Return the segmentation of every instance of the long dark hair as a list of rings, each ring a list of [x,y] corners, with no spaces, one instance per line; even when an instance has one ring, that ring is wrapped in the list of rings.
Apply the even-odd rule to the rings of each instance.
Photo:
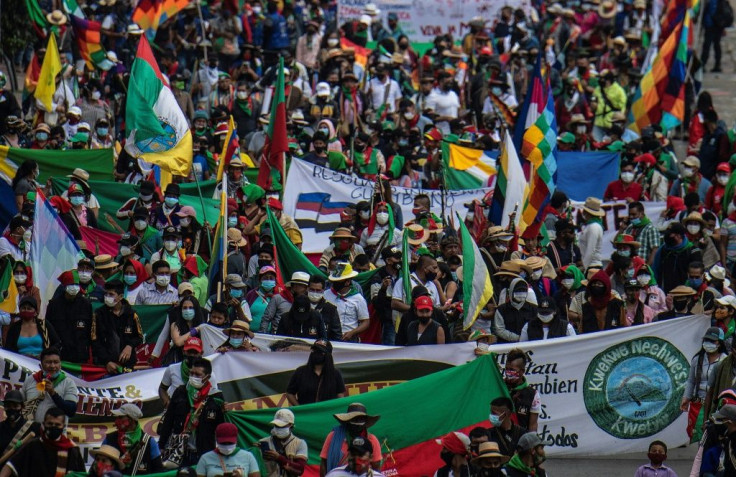
[[[337,397],[336,378],[340,372],[335,367],[332,354],[329,353],[325,353],[325,360],[322,366],[322,371],[320,377],[320,381],[318,388],[317,402],[333,399]],[[316,364],[314,360],[315,351],[310,354],[307,365],[313,372]]]
[[[197,299],[193,296],[187,296],[182,298],[180,304],[170,309],[170,322],[175,323],[180,333],[185,333],[189,331],[191,327],[195,327],[204,322],[204,316],[200,305]],[[184,320],[181,313],[184,302],[191,302],[195,311],[195,317],[190,321]]]
[[[26,160],[20,164],[12,181],[12,188],[14,189],[21,180],[26,178],[34,172],[38,167],[38,163],[34,160]]]

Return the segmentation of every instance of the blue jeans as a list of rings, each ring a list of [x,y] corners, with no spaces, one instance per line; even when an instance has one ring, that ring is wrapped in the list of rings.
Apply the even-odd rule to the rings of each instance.
[[[395,344],[396,334],[395,325],[391,322],[384,322],[382,328],[383,328],[382,333],[382,345],[392,346]]]

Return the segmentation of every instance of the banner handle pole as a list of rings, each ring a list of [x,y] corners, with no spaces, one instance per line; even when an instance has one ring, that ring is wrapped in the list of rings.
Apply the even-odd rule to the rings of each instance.
[[[209,249],[209,253],[212,254],[213,249],[212,248],[212,243],[208,227],[204,227],[206,222],[209,226],[207,219],[205,205],[202,194],[199,181],[196,172],[193,174],[198,193],[202,208],[203,216],[203,228],[205,231],[207,238],[208,245]],[[198,253],[195,250],[194,253]]]

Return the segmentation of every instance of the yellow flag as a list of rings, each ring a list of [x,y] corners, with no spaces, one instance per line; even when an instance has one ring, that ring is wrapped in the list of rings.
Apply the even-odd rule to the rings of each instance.
[[[11,278],[9,283],[8,288],[4,296],[0,296],[0,298],[4,298],[2,302],[0,302],[0,310],[1,310],[7,313],[18,313],[18,299],[19,295],[16,284],[12,276],[12,271],[11,273]]]
[[[52,99],[56,89],[55,77],[61,72],[61,64],[58,49],[54,33],[50,33],[47,49],[42,65],[38,81],[34,95],[45,107],[47,112],[52,112]]]

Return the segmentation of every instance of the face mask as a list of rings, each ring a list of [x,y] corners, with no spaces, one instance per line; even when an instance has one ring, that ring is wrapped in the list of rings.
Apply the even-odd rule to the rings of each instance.
[[[291,433],[291,431],[289,427],[273,427],[271,431],[272,436],[282,440],[288,438]]]
[[[542,275],[542,270],[534,270],[531,275],[531,279],[536,281],[540,279]]]
[[[697,290],[703,284],[703,280],[702,278],[698,278],[696,279],[690,278],[688,281],[691,287]]]
[[[368,220],[370,217],[370,212],[368,211],[361,211],[359,214],[362,220]]]
[[[661,465],[666,459],[666,455],[662,454],[657,454],[649,452],[647,455],[653,465]]]
[[[682,171],[682,176],[686,178],[692,177],[694,174],[694,169],[688,167],[684,167]]]
[[[74,285],[69,285],[65,287],[66,294],[70,295],[71,296],[75,296],[79,293],[80,289],[80,285],[72,284]]]
[[[720,185],[724,186],[728,183],[729,177],[728,175],[724,174],[718,174],[717,177],[717,181]]]
[[[27,275],[25,274],[17,274],[15,275],[14,276],[14,281],[19,284],[21,284],[25,283],[27,279]]]
[[[711,342],[704,342],[702,345],[702,349],[707,353],[713,353],[717,351],[718,349],[718,344]]]
[[[261,281],[261,287],[266,291],[272,291],[275,287],[276,283],[275,280],[265,280]]]
[[[514,292],[513,295],[513,300],[518,303],[521,303],[527,300],[528,292],[524,291],[520,292]]]
[[[594,287],[590,287],[590,292],[592,296],[597,297],[602,297],[606,292],[606,288],[603,286],[592,286]]]
[[[630,218],[630,223],[635,226],[637,226],[641,224],[641,218],[632,218],[631,220]]]
[[[502,95],[502,91],[500,87],[493,87],[492,90],[492,94],[495,96],[499,97]]]
[[[244,340],[243,338],[231,338],[230,337],[229,342],[234,348],[238,348],[239,347],[243,344]]]
[[[102,128],[97,128],[97,135],[101,137],[106,136],[108,135],[109,130],[108,128],[104,128],[100,127]]]
[[[153,196],[152,194],[147,194],[145,195],[141,195],[139,196],[140,198],[143,202],[149,202],[152,200]]]
[[[137,280],[137,276],[135,275],[124,275],[124,277],[123,279],[125,284],[131,286],[129,285],[133,285]]]
[[[348,423],[347,426],[348,433],[352,436],[357,436],[361,434],[364,430],[365,429],[365,425],[363,422],[362,424]]]
[[[228,227],[231,228],[236,227],[238,221],[237,217],[229,217],[228,220]]]
[[[93,91],[95,92],[92,92],[91,96],[93,100],[99,100],[101,97],[101,92],[97,90]]]
[[[649,275],[643,275],[645,274],[637,276],[637,281],[641,286],[645,286],[649,284],[651,280],[651,276]]]
[[[115,306],[117,302],[116,303],[116,298],[111,296],[105,296],[104,298],[104,302],[106,306],[111,307],[111,308]]]
[[[427,279],[427,281],[434,281],[437,277],[437,273],[435,272],[426,272],[425,275]]]
[[[339,42],[339,40],[335,38],[329,38],[327,42],[328,46],[333,47],[337,46]]]
[[[190,386],[196,389],[199,389],[203,387],[204,383],[203,379],[199,377],[195,376],[190,376],[188,382]]]
[[[92,277],[92,272],[88,271],[84,271],[86,272],[80,272],[78,273],[80,282],[83,283],[89,283]]]
[[[311,303],[315,304],[320,302],[324,296],[325,295],[321,292],[308,292],[308,299],[309,299]]]
[[[244,91],[239,91],[236,93],[237,99],[238,99],[242,101],[247,99],[248,95],[248,93]]]
[[[545,314],[539,313],[537,315],[541,322],[546,324],[551,322],[552,321],[554,317],[554,313],[549,313]]]
[[[701,227],[697,224],[690,224],[686,226],[688,232],[692,235],[697,235],[700,231]]]
[[[32,238],[32,231],[30,230],[26,230],[23,235],[23,240],[27,242],[30,242]]]
[[[496,250],[499,252],[505,252],[509,249],[508,248],[505,244],[501,243],[498,243],[496,246]]]
[[[194,318],[195,314],[195,310],[193,308],[189,308],[187,309],[182,309],[182,318],[188,321],[192,320]]]
[[[687,308],[689,304],[689,299],[681,299],[677,300],[673,300],[673,307],[678,311],[685,311]]]
[[[166,250],[169,252],[175,251],[177,243],[176,241],[172,241],[168,240],[170,241],[165,241],[163,245],[165,250]]]
[[[490,414],[489,416],[489,420],[493,426],[494,427],[499,427],[502,423],[503,420],[502,417],[494,414]]]
[[[20,316],[22,320],[29,320],[35,318],[36,314],[36,312],[31,310],[24,310],[19,312],[19,316]]]
[[[47,439],[51,441],[55,441],[59,439],[63,433],[63,429],[61,428],[51,427],[53,428],[46,428],[44,429],[44,433]]]
[[[389,220],[389,216],[387,212],[380,212],[376,214],[376,219],[377,223],[381,225],[385,225],[388,221]]]
[[[575,280],[571,278],[565,278],[567,279],[563,279],[561,282],[564,288],[570,290],[574,284],[574,282]]]
[[[169,208],[173,208],[174,207],[178,204],[179,200],[177,197],[166,197],[165,199],[165,203]]]
[[[18,420],[21,416],[22,415],[20,410],[7,410],[6,408],[6,416],[8,421],[14,422]]]
[[[79,206],[84,204],[85,200],[83,196],[74,196],[70,198],[70,203],[74,206]]]
[[[617,250],[618,255],[622,257],[628,257],[631,255],[631,251],[627,249],[628,250]]]
[[[488,343],[478,342],[477,344],[477,348],[483,351],[487,351],[490,349],[490,345]]]
[[[170,281],[170,276],[168,275],[157,275],[156,278],[156,284],[160,286],[165,287],[169,285]]]
[[[632,172],[622,172],[621,175],[621,180],[626,183],[629,183],[633,181],[634,177],[634,173]]]
[[[576,128],[576,132],[579,134],[584,134],[587,130],[586,126],[582,125],[584,126],[577,126]]]
[[[713,235],[713,231],[709,229],[704,229],[703,231],[703,235],[706,237],[711,237]]]
[[[242,297],[243,293],[244,292],[240,289],[231,289],[229,293],[232,298],[238,298]]]
[[[231,455],[235,450],[237,445],[235,444],[219,444],[218,442],[217,446],[218,452],[224,455]]]
[[[321,128],[317,131],[327,136],[329,136],[329,129],[327,128]]]
[[[49,136],[47,135],[49,134],[45,133],[41,132],[43,133],[37,133],[35,136],[37,141],[42,142],[47,141]]]

